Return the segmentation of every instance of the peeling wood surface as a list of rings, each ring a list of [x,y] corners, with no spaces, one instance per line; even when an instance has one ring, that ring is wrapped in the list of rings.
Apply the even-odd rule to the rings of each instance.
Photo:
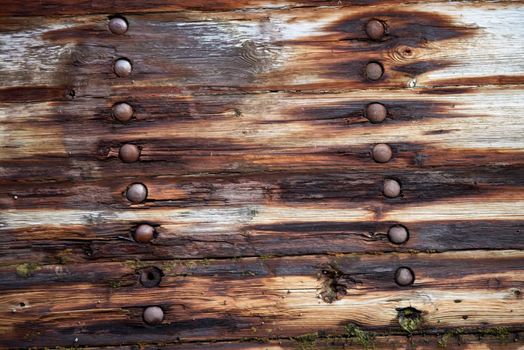
[[[185,349],[206,348],[226,349],[403,348],[519,349],[524,328],[524,242],[522,235],[524,212],[524,121],[522,111],[524,72],[524,1],[413,1],[400,3],[382,0],[340,1],[159,1],[151,2],[30,1],[23,5],[0,0],[0,331],[0,347],[115,346]],[[387,35],[379,42],[368,40],[363,28],[371,17],[387,23]],[[363,112],[372,101],[386,105],[389,117],[381,124],[370,124]],[[127,185],[137,182],[147,185],[148,197],[144,203],[132,204],[124,198]],[[131,232],[141,223],[153,224],[157,235],[151,244],[134,243]],[[125,100],[135,109],[133,120],[123,124],[112,118],[111,106]],[[146,326],[142,319],[143,308],[158,304],[166,314],[160,326]],[[131,27],[124,36],[107,31],[108,17],[123,13]],[[119,148],[129,142],[142,150],[139,163],[122,163],[118,157]],[[373,160],[370,152],[376,143],[390,144],[394,158],[384,165]],[[406,244],[394,245],[386,238],[389,227],[404,224],[410,236]],[[132,60],[133,72],[129,78],[116,78],[111,65],[120,56]],[[400,288],[394,279],[396,269],[405,266],[414,270],[414,285]],[[403,188],[399,198],[385,198],[382,193],[385,178],[397,179]],[[380,61],[386,73],[379,81],[369,81],[364,74],[365,64]],[[139,279],[150,270],[160,274],[159,284],[146,289]],[[405,325],[408,310],[417,316]]]

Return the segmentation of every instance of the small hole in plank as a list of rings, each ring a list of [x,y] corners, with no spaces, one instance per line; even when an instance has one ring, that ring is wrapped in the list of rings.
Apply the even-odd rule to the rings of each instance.
[[[150,288],[155,287],[159,285],[163,276],[163,272],[159,269],[155,267],[146,267],[139,272],[139,280],[143,287]]]

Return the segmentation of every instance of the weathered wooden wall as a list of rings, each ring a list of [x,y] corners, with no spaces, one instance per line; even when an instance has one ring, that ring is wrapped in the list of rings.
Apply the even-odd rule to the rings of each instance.
[[[0,0],[0,342],[1,348],[70,346],[191,349],[200,348],[234,349],[417,348],[515,349],[521,347],[524,328],[524,240],[522,234],[524,215],[524,24],[524,1],[259,1],[93,1],[51,0],[19,2]],[[370,124],[362,112],[370,102],[381,102],[389,111],[384,123]],[[133,242],[132,231],[142,222],[156,226],[157,236],[150,245]],[[364,26],[372,18],[384,20],[389,31],[382,41],[372,41],[365,35]],[[124,197],[127,186],[137,182],[147,185],[148,197],[144,203],[132,204]],[[141,318],[144,307],[159,305],[166,315],[162,325],[146,326]],[[111,108],[116,102],[128,102],[135,110],[134,118],[125,124],[113,119]],[[389,243],[386,230],[397,223],[409,228],[410,239],[403,245]],[[387,143],[393,148],[393,160],[377,164],[369,154],[376,143]],[[107,27],[109,17],[118,14],[126,17],[130,29],[125,35],[113,35]],[[123,164],[117,154],[124,143],[140,146],[140,161]],[[401,287],[395,283],[394,272],[403,265],[414,270],[415,284]],[[394,178],[402,184],[401,197],[387,198],[381,194],[384,178]],[[126,57],[134,64],[131,76],[123,78],[113,74],[113,60]],[[386,71],[379,81],[369,81],[362,72],[369,61],[379,61]],[[158,287],[144,288],[138,276],[154,267],[162,272]]]

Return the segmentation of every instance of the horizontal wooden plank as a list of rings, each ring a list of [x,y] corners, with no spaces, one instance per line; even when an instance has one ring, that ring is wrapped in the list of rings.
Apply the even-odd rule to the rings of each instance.
[[[27,164],[5,163],[6,171],[3,176],[17,176],[7,171],[11,164],[31,175],[40,163],[34,161],[40,157],[49,161],[58,157],[54,165],[60,171],[34,175],[54,178],[63,175],[90,178],[119,171],[123,168],[132,176],[136,170],[133,164],[120,165],[115,159],[122,143],[130,142],[142,148],[142,159],[157,175],[166,175],[166,167],[155,167],[155,160],[168,165],[170,174],[239,172],[250,167],[267,171],[295,169],[358,167],[381,168],[369,156],[372,146],[377,143],[390,143],[394,151],[394,159],[387,167],[458,165],[472,166],[476,164],[520,162],[520,136],[524,129],[519,102],[524,96],[523,89],[476,89],[464,94],[451,91],[451,95],[436,95],[432,93],[390,92],[385,96],[370,99],[369,92],[303,95],[282,93],[276,94],[221,96],[197,96],[180,99],[162,90],[143,91],[139,89],[126,92],[125,96],[133,96],[130,102],[136,110],[136,119],[126,124],[117,123],[111,117],[111,106],[125,97],[94,104],[92,99],[84,99],[66,106],[41,103],[22,105],[10,104],[0,107],[3,132],[8,136],[1,141],[4,151],[0,156],[3,161],[28,158]],[[367,103],[381,101],[388,109],[388,118],[383,124],[369,124],[363,113]],[[60,164],[63,157],[74,159]],[[82,167],[91,168],[90,172],[82,171]],[[107,165],[113,172],[105,171]],[[485,133],[489,128],[494,134]]]
[[[522,191],[522,178],[518,176],[523,167],[489,169],[480,167],[483,173],[472,174],[468,171],[449,169],[442,171],[413,171],[406,174],[398,170],[390,169],[381,174],[374,172],[325,172],[305,174],[297,173],[276,173],[263,178],[258,174],[253,175],[207,176],[181,178],[171,177],[144,176],[137,178],[104,179],[100,181],[80,181],[64,183],[39,184],[31,183],[1,188],[4,195],[2,202],[4,208],[21,209],[35,208],[40,205],[70,209],[127,209],[131,207],[138,209],[166,207],[177,207],[259,205],[267,203],[275,205],[311,205],[327,204],[339,208],[353,208],[363,203],[412,204],[442,200],[466,199],[478,202],[483,201],[518,201]],[[148,191],[147,199],[142,204],[133,204],[125,196],[126,190],[131,183],[144,183]],[[401,185],[401,195],[395,198],[387,198],[382,194],[384,179],[397,179]]]
[[[226,339],[248,337],[290,337],[318,331],[341,332],[347,324],[354,323],[367,330],[403,332],[399,322],[399,310],[410,307],[420,311],[420,321],[413,333],[456,327],[473,328],[486,326],[519,329],[522,325],[523,253],[518,251],[484,252],[463,252],[459,253],[356,255],[330,257],[322,256],[283,258],[196,261],[132,262],[124,263],[51,265],[47,266],[27,265],[1,269],[0,281],[3,291],[1,296],[0,339],[7,347],[68,345],[77,337],[77,345],[104,345],[131,344],[138,341],[157,342],[169,338],[186,340]],[[145,266],[157,266],[165,275],[157,288],[141,288],[136,276]],[[142,309],[149,305],[160,305],[165,311],[165,321],[158,327],[143,326],[141,318]],[[412,287],[398,287],[392,277],[399,266],[408,266],[415,272],[416,280]]]
[[[372,87],[387,88],[421,88],[435,86],[510,84],[522,84],[524,77],[523,53],[520,39],[524,33],[520,23],[522,2],[493,3],[445,2],[420,4],[386,4],[379,6],[359,6],[279,9],[271,11],[271,21],[264,11],[246,12],[218,12],[214,13],[188,12],[169,14],[127,15],[131,30],[123,36],[113,35],[107,29],[107,15],[80,17],[19,18],[3,19],[3,30],[0,39],[10,46],[0,57],[4,63],[0,71],[0,78],[9,82],[10,89],[0,95],[7,102],[15,89],[28,88],[26,99],[67,98],[73,89],[76,97],[106,97],[113,86],[148,86],[167,85],[193,92],[211,91],[232,92],[259,91],[358,90]],[[365,23],[373,17],[387,22],[389,33],[383,42],[369,41],[364,32]],[[131,77],[115,79],[111,63],[118,57],[126,57],[132,61],[134,69]],[[386,70],[383,79],[371,83],[363,74],[366,63],[378,60]],[[18,72],[34,70],[40,74],[22,74]],[[50,86],[52,91],[42,92],[44,86]],[[492,52],[497,52],[497,60],[492,59]],[[500,18],[504,18],[504,25],[500,25]]]
[[[128,184],[120,179],[108,180],[94,184],[75,181],[68,184],[27,184],[5,187],[3,204],[5,209],[0,215],[5,246],[10,253],[0,259],[14,259],[16,251],[22,254],[44,253],[39,257],[48,261],[69,248],[86,250],[88,259],[96,251],[95,257],[106,258],[119,252],[145,254],[153,251],[163,257],[198,256],[234,256],[238,254],[267,255],[331,252],[342,239],[345,243],[335,248],[353,251],[392,249],[388,246],[371,244],[385,238],[384,233],[391,224],[400,223],[415,231],[423,241],[406,245],[412,249],[434,249],[438,250],[487,247],[518,248],[523,216],[521,170],[516,170],[513,177],[510,170],[502,168],[493,173],[486,167],[473,174],[450,170],[446,173],[415,171],[409,174],[395,174],[402,182],[402,197],[387,199],[381,193],[383,175],[372,173],[274,174],[263,178],[244,176],[152,179],[144,182],[148,187],[149,196],[144,204],[131,204],[123,195]],[[128,243],[118,243],[122,250],[109,246],[122,237],[126,239],[137,224],[143,221],[158,226],[159,238],[153,247],[141,247]],[[305,241],[296,245],[288,240],[289,245],[256,243],[270,237],[281,244],[295,234],[297,241],[307,237],[320,244],[311,246]],[[500,235],[478,239],[479,233],[499,224]],[[435,239],[460,235],[461,240],[432,241],[430,232],[437,232]],[[52,243],[38,237],[54,237],[62,241]],[[170,250],[172,245],[179,246],[179,250]],[[459,225],[460,220],[465,220],[467,224]],[[35,245],[27,246],[27,239]]]
[[[278,222],[261,224],[251,223],[248,214],[250,208],[215,211],[213,216],[208,210],[198,211],[164,211],[142,215],[125,214],[128,218],[114,218],[110,215],[87,211],[82,214],[85,219],[84,223],[57,222],[64,219],[71,220],[73,215],[58,210],[55,216],[43,211],[40,216],[21,211],[17,214],[27,216],[21,228],[12,228],[14,222],[1,229],[0,264],[5,265],[29,260],[42,264],[62,263],[66,264],[121,259],[163,259],[220,258],[250,256],[278,256],[308,254],[403,252],[427,251],[434,252],[471,249],[524,249],[522,241],[522,216],[510,220],[471,218],[467,221],[450,219],[446,221],[379,221],[351,222],[345,217],[329,217],[332,211],[318,211],[317,222],[296,218],[294,222]],[[132,234],[137,225],[145,222],[155,225],[157,236],[152,243],[147,245],[136,243],[132,240]],[[409,229],[409,240],[401,245],[392,244],[387,238],[387,232],[390,227],[400,223]],[[281,208],[283,212],[293,216],[294,210]],[[36,222],[45,214],[49,222]],[[10,217],[4,214],[3,220]],[[31,219],[35,224],[28,224]]]

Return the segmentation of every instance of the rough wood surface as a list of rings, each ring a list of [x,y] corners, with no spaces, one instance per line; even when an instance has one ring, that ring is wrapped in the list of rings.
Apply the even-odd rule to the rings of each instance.
[[[231,349],[413,348],[522,349],[524,268],[524,152],[522,103],[524,95],[523,1],[265,1],[107,1],[29,1],[23,4],[0,0],[0,347],[111,346],[186,349],[204,348]],[[362,28],[371,17],[387,23],[387,35],[381,42],[370,41]],[[388,107],[388,117],[383,124],[370,124],[364,116],[365,106],[376,101]],[[158,235],[150,245],[133,242],[131,234],[140,223],[154,224]],[[130,204],[123,195],[129,183],[145,183],[149,196],[143,204]],[[166,318],[161,326],[144,326],[141,313],[149,304],[163,307]],[[129,123],[116,122],[110,108],[120,100],[130,103],[136,112]],[[118,160],[119,148],[127,142],[141,147],[140,162],[128,164]],[[403,245],[390,244],[385,233],[395,223],[407,227],[411,238]],[[389,143],[394,158],[386,164],[375,163],[369,154],[376,143]],[[108,17],[123,13],[131,28],[124,36],[107,31]],[[417,277],[413,286],[399,287],[394,280],[395,270],[403,265],[411,268]],[[121,56],[131,60],[134,72],[127,79],[114,76],[111,63]],[[403,185],[400,198],[388,199],[382,195],[383,180],[394,177]],[[378,82],[368,81],[363,70],[369,61],[380,61],[386,72]],[[154,267],[163,275],[157,287],[144,288],[138,276]]]
[[[74,88],[75,98],[98,97],[105,99],[125,88],[162,86],[173,94],[212,92],[216,93],[281,91],[356,90],[379,88],[420,88],[437,85],[522,84],[523,50],[520,39],[522,35],[520,2],[496,3],[445,2],[436,4],[395,4],[376,6],[328,6],[240,12],[230,11],[213,13],[188,11],[174,14],[133,14],[126,17],[130,24],[130,31],[122,36],[113,35],[106,29],[108,15],[64,17],[2,17],[3,39],[7,43],[2,60],[6,66],[0,77],[9,80],[11,86],[28,87],[15,93],[8,89],[6,97],[23,100],[27,98],[48,100],[70,97],[65,88]],[[371,17],[387,21],[389,32],[384,41],[374,42],[368,39],[362,28]],[[135,71],[130,79],[115,78],[110,64],[118,57],[126,57],[132,61]],[[363,75],[364,66],[370,61],[379,61],[385,68],[384,78],[371,83]],[[37,68],[40,74],[27,74]],[[58,89],[45,89],[50,83]]]
[[[506,329],[520,328],[524,313],[521,288],[524,276],[521,264],[524,254],[518,251],[462,252],[436,254],[402,254],[318,256],[275,258],[244,258],[235,260],[118,262],[112,263],[71,264],[36,266],[20,281],[20,267],[1,270],[2,303],[7,309],[0,325],[11,346],[20,346],[29,340],[40,346],[47,344],[66,345],[78,338],[78,345],[128,344],[145,340],[159,342],[176,337],[189,341],[215,339],[298,336],[319,331],[342,332],[347,324],[355,324],[371,329],[402,332],[398,314],[407,307],[422,312],[414,332],[420,327],[427,329],[502,327]],[[142,326],[141,312],[143,305],[159,305],[167,312],[164,324],[154,328]],[[157,288],[143,288],[135,275],[151,265],[160,268],[164,275]],[[409,287],[398,287],[394,281],[395,270],[401,266],[409,266],[415,273],[416,283]]]
[[[395,350],[415,349],[424,350],[433,350],[437,347],[450,350],[458,349],[463,350],[490,350],[523,349],[516,343],[523,334],[519,333],[514,334],[515,338],[506,335],[506,340],[502,341],[500,336],[486,334],[476,335],[445,333],[437,336],[428,335],[422,336],[414,336],[409,338],[398,336],[375,336],[370,342],[366,339],[326,336],[317,338],[310,336],[300,337],[275,341],[263,340],[257,341],[200,343],[188,344],[161,344],[141,347],[146,350],[157,349],[160,345],[162,349],[175,350],[214,349],[221,350],[292,350],[333,349],[358,350],[369,348]],[[125,346],[118,349],[131,350],[136,349],[132,346]],[[87,349],[104,349],[111,350],[115,347],[89,348]]]

